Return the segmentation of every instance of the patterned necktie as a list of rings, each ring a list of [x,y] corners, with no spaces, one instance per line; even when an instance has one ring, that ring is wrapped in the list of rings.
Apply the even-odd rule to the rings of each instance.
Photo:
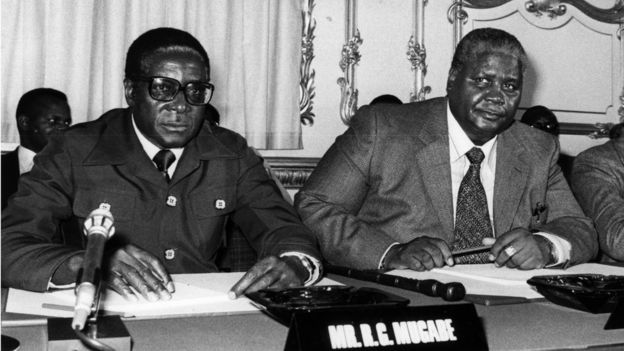
[[[169,175],[167,171],[176,158],[172,151],[166,149],[162,149],[154,156],[153,160],[157,167],[167,182],[171,181]]]
[[[480,180],[480,165],[484,158],[484,155],[481,149],[474,147],[465,154],[470,162],[469,168],[460,185],[457,201],[455,227],[454,231],[455,241],[453,248],[455,250],[477,247],[482,245],[482,239],[486,237],[493,237],[493,233],[489,215],[485,191]],[[456,257],[455,262],[461,264],[489,263],[487,251],[486,253],[474,254]]]

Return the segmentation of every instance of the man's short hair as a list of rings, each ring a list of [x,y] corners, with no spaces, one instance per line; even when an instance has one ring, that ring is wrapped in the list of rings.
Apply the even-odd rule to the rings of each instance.
[[[131,45],[128,50],[126,59],[125,72],[126,79],[146,74],[149,68],[149,58],[155,54],[175,52],[178,53],[190,53],[198,56],[205,64],[208,74],[210,71],[209,59],[205,50],[199,41],[189,33],[178,29],[172,28],[162,27],[147,31],[138,37]]]
[[[51,102],[56,102],[58,101],[68,103],[67,97],[63,92],[50,88],[36,88],[25,93],[19,100],[16,111],[16,118],[22,115],[26,116],[30,118],[38,114],[41,110],[42,106],[46,105]]]
[[[545,131],[554,135],[559,135],[559,124],[556,115],[548,108],[544,106],[540,105],[536,105],[529,108],[524,112],[520,120],[522,122],[531,126]]]
[[[522,72],[524,73],[528,65],[526,54],[521,44],[516,37],[503,30],[492,28],[479,28],[468,33],[459,43],[455,51],[451,65],[451,71],[460,72],[466,63],[474,61],[481,55],[489,53],[500,53],[516,55],[519,59]]]

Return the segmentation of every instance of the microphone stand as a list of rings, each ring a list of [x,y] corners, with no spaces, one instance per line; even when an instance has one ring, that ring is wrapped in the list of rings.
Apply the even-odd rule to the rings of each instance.
[[[88,248],[85,254],[83,265],[79,272],[76,287],[76,304],[73,318],[48,318],[48,351],[74,350],[131,351],[131,338],[119,315],[109,316],[98,316],[99,312],[101,296],[101,275],[100,264],[102,259],[105,242],[114,232],[112,213],[110,214],[110,205],[102,203],[99,208],[92,212],[85,221],[85,233],[97,248],[93,253]],[[108,230],[103,231],[99,227],[95,229],[95,235],[88,230],[98,225]],[[87,225],[90,221],[95,221],[97,225]]]
[[[100,300],[100,290],[101,282],[98,278],[98,283],[96,287],[95,299],[91,307],[91,312],[88,317],[84,328],[84,332],[78,328],[73,328],[76,335],[89,349],[105,351],[115,351],[114,348],[98,340],[98,316]]]

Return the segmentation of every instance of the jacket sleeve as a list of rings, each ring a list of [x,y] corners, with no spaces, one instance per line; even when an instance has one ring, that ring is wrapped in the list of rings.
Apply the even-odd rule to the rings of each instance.
[[[596,233],[593,223],[583,212],[575,198],[557,162],[560,151],[558,140],[554,140],[554,146],[550,149],[551,155],[546,159],[550,160],[546,197],[546,202],[549,206],[548,222],[538,229],[560,236],[571,244],[570,261],[563,267],[586,262],[596,257],[598,249]]]
[[[72,210],[70,199],[72,188],[70,181],[72,165],[71,160],[63,144],[61,135],[52,138],[48,145],[35,159],[35,164],[32,170],[20,178],[18,190],[2,214],[2,232],[1,237],[2,251],[1,266],[3,286],[36,291],[45,291],[55,270],[70,257],[82,252],[80,248],[67,246],[63,243],[59,228],[61,221],[70,217]]]
[[[590,150],[580,154],[575,160],[572,175],[572,185],[574,193],[586,214],[593,218],[597,229],[600,248],[604,254],[613,260],[624,261],[624,163],[618,157],[616,153],[606,154],[599,154]]]
[[[384,252],[395,240],[386,234],[377,230],[358,218],[358,213],[364,202],[370,189],[371,160],[375,151],[375,145],[377,136],[376,119],[370,108],[365,106],[358,111],[352,120],[349,129],[337,139],[320,161],[303,188],[295,197],[295,205],[304,222],[319,239],[323,256],[329,263],[363,269],[376,269]]]
[[[320,255],[316,239],[309,229],[303,225],[294,208],[283,198],[277,185],[269,176],[263,164],[263,160],[250,148],[245,145],[243,149],[243,155],[239,162],[239,170],[237,182],[237,204],[236,209],[232,215],[232,219],[240,228],[252,246],[258,253],[259,258],[271,255],[276,256],[288,252],[299,252],[310,256],[320,261]]]

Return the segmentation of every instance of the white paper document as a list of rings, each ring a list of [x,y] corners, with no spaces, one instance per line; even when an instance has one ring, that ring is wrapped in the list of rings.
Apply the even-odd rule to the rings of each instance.
[[[227,294],[230,289],[242,276],[244,272],[236,273],[177,274],[172,275],[176,290],[172,295],[172,300],[151,302],[138,295],[139,301],[130,301],[113,291],[105,289],[100,300],[100,310],[110,314],[117,314],[124,317],[149,318],[168,318],[177,316],[258,313],[259,309],[251,303],[249,299],[243,296],[231,301]],[[6,312],[34,315],[48,317],[73,317],[75,298],[74,289],[52,291],[41,293],[9,288],[6,306]],[[341,284],[326,278],[321,281],[318,285]],[[21,323],[16,320],[15,324]]]
[[[242,274],[232,273],[225,274],[216,273],[210,275],[211,279],[206,279],[208,275],[198,274],[188,274],[172,275],[176,289],[171,300],[151,302],[138,295],[139,301],[130,301],[113,291],[107,289],[102,293],[100,301],[100,310],[128,317],[151,317],[183,315],[206,313],[233,313],[254,312],[258,310],[244,297],[234,300],[228,299],[227,292]],[[75,300],[74,289],[52,291],[43,293],[39,293],[10,288],[8,294],[6,312],[41,315],[49,317],[72,317]]]
[[[497,268],[492,264],[458,265],[451,267],[447,266],[424,272],[418,272],[410,270],[394,270],[386,273],[392,275],[421,280],[434,279],[443,283],[456,282],[462,283],[466,289],[466,294],[481,295],[514,296],[532,299],[543,298],[539,293],[528,284],[527,280],[535,276],[545,275],[588,274],[619,275],[624,277],[624,267],[620,267],[591,263],[574,266],[564,270],[560,269],[521,270],[504,267]]]

